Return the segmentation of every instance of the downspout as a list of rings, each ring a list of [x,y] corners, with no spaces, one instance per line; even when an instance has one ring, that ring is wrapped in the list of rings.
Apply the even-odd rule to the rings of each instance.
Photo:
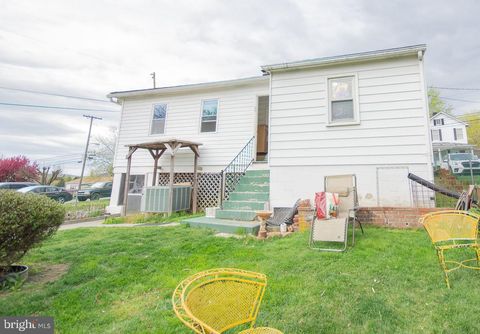
[[[426,137],[428,145],[428,150],[429,162],[431,167],[429,172],[429,176],[432,181],[434,180],[433,170],[434,168],[433,149],[431,137],[430,120],[430,116],[428,98],[428,94],[427,85],[425,77],[424,64],[424,51],[419,51],[417,56],[418,56],[420,72],[420,77],[423,82],[423,86],[422,88],[423,92],[422,97],[425,112],[426,132]]]

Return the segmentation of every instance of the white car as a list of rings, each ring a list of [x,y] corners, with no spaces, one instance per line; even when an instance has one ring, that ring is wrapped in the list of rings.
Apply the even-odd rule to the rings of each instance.
[[[452,153],[447,155],[447,156],[442,162],[440,166],[443,169],[450,170],[454,174],[470,173],[470,165],[473,173],[480,173],[480,161],[478,157],[469,153]]]

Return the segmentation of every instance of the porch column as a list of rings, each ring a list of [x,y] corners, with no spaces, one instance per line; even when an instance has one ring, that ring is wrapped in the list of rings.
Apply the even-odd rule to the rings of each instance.
[[[157,178],[158,161],[158,157],[155,157],[154,160],[153,175],[152,186],[156,186]]]
[[[181,143],[175,142],[177,141],[171,141],[173,142],[165,143],[166,150],[167,149],[171,155],[170,160],[170,173],[169,188],[168,209],[168,213],[169,217],[172,214],[173,210],[173,193],[174,175],[174,171],[175,157],[177,150],[181,147]]]
[[[170,165],[170,170],[169,189],[168,208],[168,216],[170,216],[172,214],[173,210],[173,193],[174,175],[174,171],[175,155],[173,154],[171,154]]]
[[[199,154],[198,147],[194,147],[192,146],[191,148],[194,153],[194,166],[192,190],[192,211],[194,214],[197,213],[197,203],[198,183],[198,175],[197,171],[198,165],[198,160]]]
[[[439,165],[440,167],[443,161],[442,154],[441,155],[441,150],[439,147],[438,151],[439,159]]]

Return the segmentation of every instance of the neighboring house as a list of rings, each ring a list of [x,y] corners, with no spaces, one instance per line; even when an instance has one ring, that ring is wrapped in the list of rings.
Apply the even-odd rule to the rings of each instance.
[[[432,145],[433,146],[434,164],[437,168],[449,153],[462,153],[471,152],[474,146],[468,144],[467,131],[468,124],[452,115],[442,112],[440,112],[431,117],[430,121]]]
[[[108,97],[116,99],[122,106],[118,141],[114,163],[114,184],[109,210],[113,213],[120,212],[127,161],[127,145],[153,141],[172,137],[201,143],[199,163],[202,172],[220,172],[242,149],[251,138],[255,135],[256,161],[251,168],[269,170],[269,201],[271,206],[290,206],[299,198],[313,198],[315,192],[323,190],[323,176],[352,173],[357,175],[359,198],[361,206],[408,206],[412,204],[412,196],[407,174],[412,172],[429,180],[433,179],[430,131],[423,65],[425,45],[413,46],[262,66],[263,76],[234,80],[110,93]],[[152,184],[152,158],[146,150],[136,152],[132,161],[130,189]],[[193,172],[191,150],[177,153],[175,168],[176,172]],[[168,172],[170,157],[165,153],[160,160],[161,172]]]

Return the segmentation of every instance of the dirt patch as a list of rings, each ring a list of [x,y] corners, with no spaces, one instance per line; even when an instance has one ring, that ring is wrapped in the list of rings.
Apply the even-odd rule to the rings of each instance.
[[[30,273],[28,278],[27,283],[40,284],[48,283],[53,282],[61,278],[69,270],[70,264],[52,264],[47,266],[43,266],[36,271]]]

